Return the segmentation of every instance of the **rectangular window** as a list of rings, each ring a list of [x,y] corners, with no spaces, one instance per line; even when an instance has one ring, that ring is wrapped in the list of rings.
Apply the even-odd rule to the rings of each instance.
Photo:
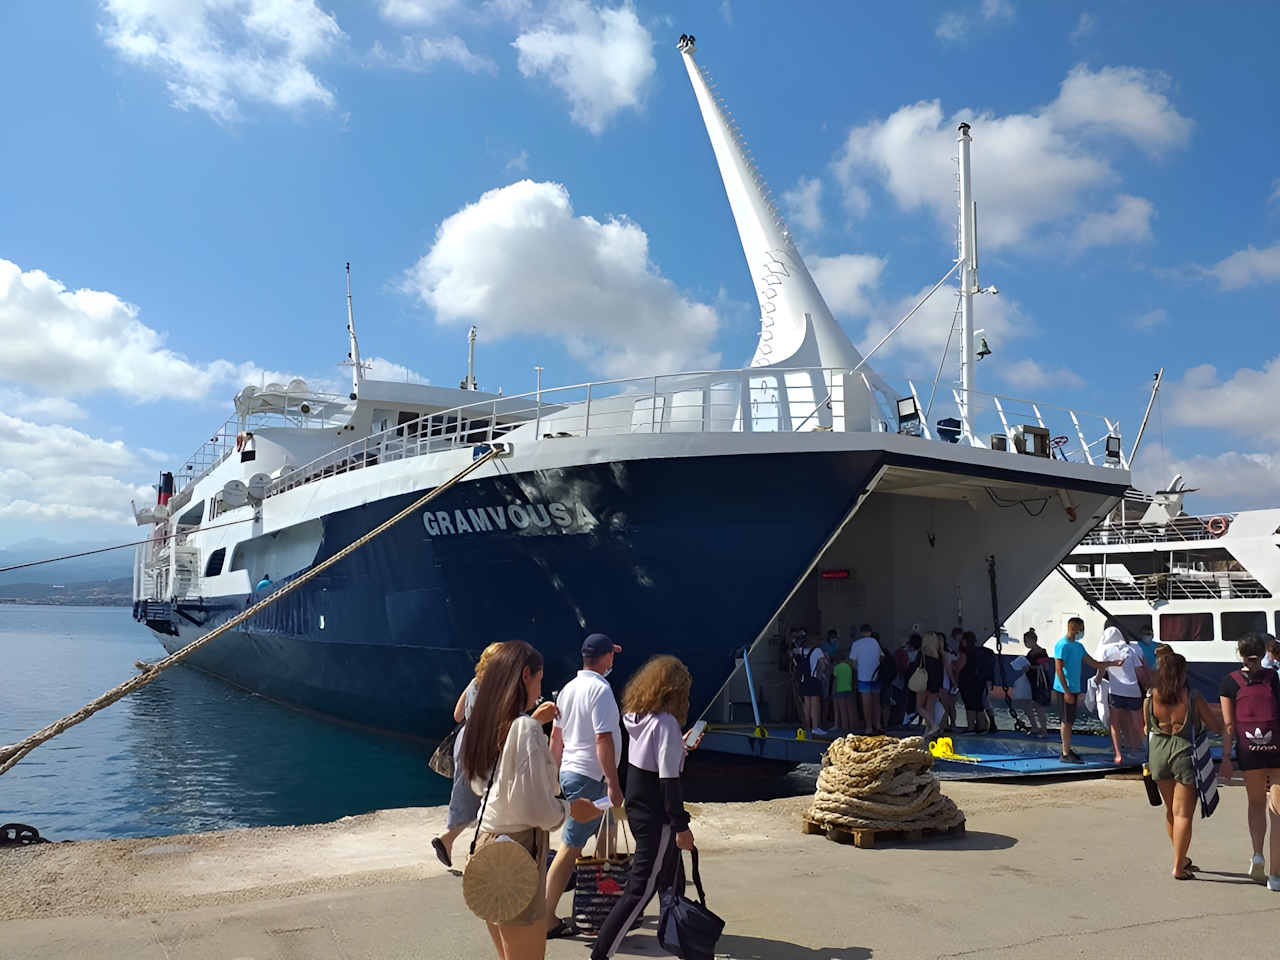
[[[204,573],[205,577],[212,577],[220,575],[223,567],[227,548],[223,547],[213,551],[209,556]]]
[[[1246,633],[1253,632],[1260,634],[1267,632],[1267,617],[1265,612],[1223,612],[1221,616],[1222,630],[1222,639],[1233,643]]]
[[[1144,628],[1149,629],[1153,627],[1152,618],[1150,614],[1128,614],[1126,615],[1118,615],[1113,618],[1119,625],[1134,634],[1140,634]]]
[[[1161,614],[1160,619],[1160,630],[1159,641],[1164,642],[1191,641],[1205,641],[1214,639],[1214,619],[1212,613],[1193,613],[1191,614]]]

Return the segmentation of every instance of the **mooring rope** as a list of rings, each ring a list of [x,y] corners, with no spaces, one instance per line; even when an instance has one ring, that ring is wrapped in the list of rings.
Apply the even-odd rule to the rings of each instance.
[[[493,448],[475,459],[464,469],[414,502],[374,529],[294,580],[290,581],[241,613],[169,656],[146,667],[141,673],[97,698],[78,710],[49,725],[18,743],[0,748],[0,774],[4,773],[37,747],[154,680],[163,671],[188,657],[201,647],[242,623],[320,574],[410,515],[499,454],[499,449]]]

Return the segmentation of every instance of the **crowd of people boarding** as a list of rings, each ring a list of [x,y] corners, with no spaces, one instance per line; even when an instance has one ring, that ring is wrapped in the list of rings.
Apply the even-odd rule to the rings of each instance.
[[[656,894],[675,885],[681,851],[695,848],[680,782],[687,750],[682,730],[688,718],[691,675],[676,656],[656,655],[631,675],[619,703],[607,678],[621,648],[597,632],[582,642],[582,668],[552,702],[542,698],[543,658],[531,645],[516,640],[488,646],[455,707],[454,780],[446,828],[431,844],[443,865],[453,866],[457,841],[470,830],[469,859],[490,845],[512,842],[526,853],[538,879],[521,911],[487,926],[500,960],[544,958],[547,940],[583,934],[559,906],[587,843],[607,843],[617,808],[624,808],[635,844],[626,885],[594,937],[592,960],[613,957]],[[1074,617],[1050,655],[1032,629],[1023,638],[1025,652],[1001,668],[994,653],[970,631],[913,633],[891,651],[870,624],[862,623],[844,645],[833,629],[821,643],[793,630],[787,642],[805,723],[814,736],[837,732],[881,733],[890,727],[919,722],[930,735],[957,725],[957,705],[965,709],[966,731],[981,732],[995,728],[991,697],[997,677],[1015,706],[1029,718],[1031,736],[1048,738],[1048,705],[1060,715],[1061,762],[1081,763],[1071,744],[1072,725],[1089,686],[1095,687],[1093,708],[1104,705],[1117,762],[1142,756],[1158,803],[1164,804],[1175,879],[1193,879],[1197,868],[1188,854],[1199,791],[1194,749],[1199,729],[1223,734],[1222,779],[1241,773],[1247,797],[1247,820],[1252,851],[1246,875],[1280,893],[1280,645],[1269,635],[1248,634],[1237,643],[1241,667],[1222,679],[1217,710],[1188,683],[1187,660],[1168,646],[1155,644],[1149,630],[1132,639],[1113,626],[1104,631],[1095,658],[1084,650],[1085,623]],[[625,788],[619,767],[625,729],[628,742]],[[551,854],[550,832],[562,828],[560,847]]]

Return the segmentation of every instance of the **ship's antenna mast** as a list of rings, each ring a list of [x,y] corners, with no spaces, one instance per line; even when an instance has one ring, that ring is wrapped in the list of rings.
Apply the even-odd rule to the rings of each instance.
[[[474,375],[474,361],[475,345],[477,337],[477,329],[475,325],[471,325],[468,335],[469,350],[468,361],[468,370],[466,378],[461,382],[460,386],[463,390],[476,391],[478,388]]]
[[[350,346],[349,357],[353,367],[353,374],[351,399],[356,399],[360,382],[363,378],[363,371],[354,324],[350,278],[350,263],[346,263],[348,311],[348,327]]]
[[[960,282],[961,314],[961,386],[963,431],[972,443],[974,432],[974,403],[975,373],[973,303],[973,294],[978,292],[976,239],[976,209],[972,197],[969,124],[962,122],[959,126],[960,210]]]

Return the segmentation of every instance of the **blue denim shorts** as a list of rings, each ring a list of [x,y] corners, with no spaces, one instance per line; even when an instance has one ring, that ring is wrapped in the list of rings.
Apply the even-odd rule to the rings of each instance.
[[[859,693],[878,693],[882,687],[879,681],[862,681],[860,680],[857,682]]]
[[[603,779],[597,780],[572,772],[561,772],[560,778],[563,795],[567,800],[582,798],[594,801],[607,796],[607,782]],[[562,845],[581,848],[599,831],[601,816],[586,823],[582,823],[567,817],[562,832]]]

